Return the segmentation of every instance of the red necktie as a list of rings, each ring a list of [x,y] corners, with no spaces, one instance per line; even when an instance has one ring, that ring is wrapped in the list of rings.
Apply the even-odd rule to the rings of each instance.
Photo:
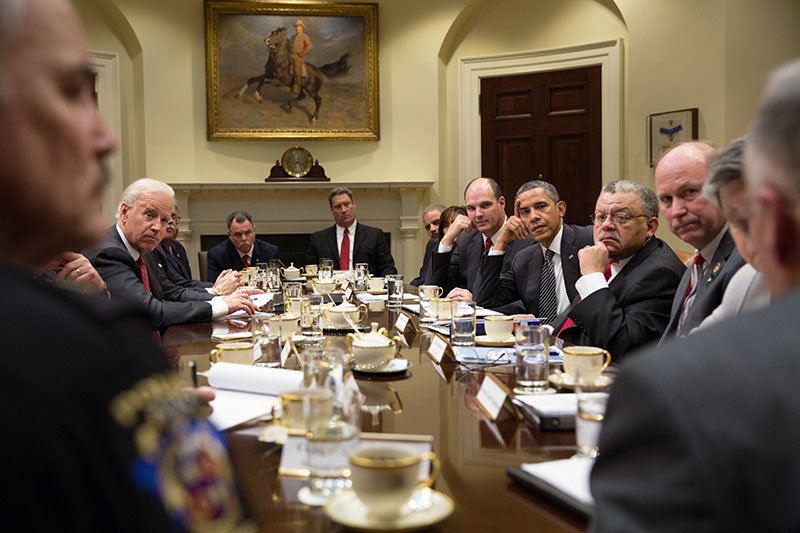
[[[574,324],[571,318],[567,318],[567,319],[562,327],[556,335],[558,337],[568,328]],[[604,272],[604,276],[606,281],[608,282],[612,274],[611,269],[611,264],[608,264]]]
[[[489,238],[486,240],[485,247],[485,251],[486,251],[490,250],[493,244],[491,238]]]
[[[340,270],[349,270],[350,266],[349,264],[350,246],[349,229],[345,227],[344,232],[341,244],[340,255]]]
[[[137,263],[140,269],[143,284],[146,290],[150,293],[150,287],[147,269],[142,255],[141,254],[137,260]]]
[[[693,265],[699,265],[701,268],[705,261],[703,255],[698,254],[693,257]],[[690,277],[684,297],[684,302],[691,292],[692,286],[692,277]]]
[[[250,265],[249,257],[246,253],[242,258],[242,260],[244,268],[248,268]]]

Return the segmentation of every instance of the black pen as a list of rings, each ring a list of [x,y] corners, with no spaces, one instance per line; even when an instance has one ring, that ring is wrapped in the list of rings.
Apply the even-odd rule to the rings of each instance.
[[[195,361],[189,361],[189,365],[191,372],[192,383],[194,388],[197,388],[198,386],[197,369],[197,365]]]

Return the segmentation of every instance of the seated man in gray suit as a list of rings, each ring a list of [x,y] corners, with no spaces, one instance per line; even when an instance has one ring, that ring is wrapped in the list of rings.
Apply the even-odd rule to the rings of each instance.
[[[331,190],[328,197],[331,213],[336,221],[333,226],[316,232],[311,235],[307,256],[307,264],[317,264],[320,258],[332,259],[336,270],[353,270],[358,263],[367,263],[371,274],[375,276],[384,276],[388,274],[397,274],[393,258],[381,229],[358,223],[356,219],[356,206],[351,189],[342,187]]]
[[[201,289],[220,289],[209,291],[215,294],[229,294],[239,287],[240,273],[229,269],[222,272],[214,283],[201,281],[192,279],[191,269],[185,248],[177,240],[180,230],[181,217],[177,205],[175,205],[166,229],[166,233],[160,244],[153,252],[168,279],[173,283],[181,287]]]
[[[496,181],[490,178],[481,177],[474,179],[467,185],[464,195],[468,216],[458,215],[442,238],[434,257],[430,281],[442,288],[447,297],[459,300],[471,300],[479,285],[480,264],[487,252],[499,237],[506,221],[505,208],[505,199]],[[510,268],[511,262],[518,251],[534,243],[530,236],[512,241],[507,247],[502,262],[504,268]],[[514,311],[522,312],[521,304],[513,304]]]
[[[579,226],[564,224],[563,219],[567,207],[552,184],[544,181],[534,180],[523,184],[517,192],[515,202],[515,215],[507,220],[497,241],[482,262],[479,286],[475,298],[479,305],[492,309],[521,300],[525,312],[530,313],[546,322],[550,322],[567,309],[570,303],[578,295],[574,285],[580,276],[578,250],[593,243],[593,231],[591,226]],[[502,263],[508,245],[516,239],[523,239],[531,235],[540,245],[529,246],[518,252],[511,263],[511,268],[501,273]]]
[[[686,269],[673,301],[670,320],[661,340],[677,335],[682,337],[699,325],[720,303],[729,281],[745,262],[737,250],[724,216],[718,207],[707,200],[701,192],[705,181],[709,162],[718,150],[705,142],[688,142],[675,146],[660,159],[655,171],[655,182],[662,213],[672,232],[695,249],[693,264]]]
[[[654,236],[658,226],[658,201],[654,192],[646,186],[626,180],[618,180],[604,186],[598,198],[592,218],[594,225],[594,245],[585,247],[578,252],[581,276],[575,284],[580,299],[574,302],[553,324],[562,339],[576,344],[597,346],[608,350],[615,361],[621,360],[630,350],[660,338],[667,324],[673,297],[685,267],[667,244]]]
[[[773,300],[770,306],[678,339],[667,341],[624,364],[613,387],[599,442],[600,453],[592,472],[591,489],[597,505],[590,531],[688,531],[697,532],[748,531],[797,531],[800,524],[800,508],[796,504],[800,486],[800,464],[797,460],[797,444],[800,440],[800,405],[797,378],[800,373],[798,314],[800,305],[800,64],[798,60],[774,74],[745,149],[745,175],[749,199],[747,220]],[[770,377],[761,387],[757,383],[760,368]]]
[[[441,214],[447,207],[441,204],[432,204],[425,208],[423,212],[423,221],[425,229],[429,235],[429,240],[426,245],[424,253],[423,263],[418,276],[410,282],[410,285],[415,286],[423,285],[430,270],[434,251],[439,239],[439,219]]]
[[[254,266],[258,263],[266,263],[270,260],[278,257],[279,247],[256,238],[256,230],[251,214],[246,211],[235,211],[226,218],[228,239],[212,247],[208,252],[207,280],[216,279],[226,270],[240,271],[244,268]]]
[[[137,303],[147,311],[153,330],[161,330],[176,324],[207,321],[241,309],[251,313],[257,309],[249,298],[251,290],[239,290],[229,295],[213,297],[207,291],[179,287],[170,282],[163,273],[163,268],[159,268],[157,259],[150,253],[162,240],[172,212],[174,195],[172,188],[162,182],[145,178],[136,181],[125,189],[118,209],[117,224],[111,227],[102,246],[92,254],[92,262],[97,271],[106,282],[111,295],[119,294],[131,301]]]

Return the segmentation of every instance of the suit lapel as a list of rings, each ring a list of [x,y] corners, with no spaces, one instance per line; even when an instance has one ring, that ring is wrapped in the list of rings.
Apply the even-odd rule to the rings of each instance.
[[[166,259],[177,271],[181,273],[183,277],[189,279],[189,275],[185,270],[183,266],[176,256],[177,255],[174,249],[172,251],[172,255],[167,247],[164,247]]]
[[[330,228],[326,237],[327,242],[329,247],[333,252],[332,259],[334,260],[335,266],[338,270],[340,258],[339,255],[339,251],[337,247],[337,229],[336,224]]]
[[[729,257],[735,248],[735,244],[727,229],[718,245],[714,255],[705,270],[704,276],[699,279],[699,283],[696,292],[695,300],[713,284],[719,272],[723,270]]]
[[[613,291],[617,287],[621,286],[627,275],[635,270],[637,266],[643,262],[645,258],[657,248],[659,244],[657,237],[651,237],[623,268],[614,278],[609,284],[609,288]]]
[[[469,247],[470,251],[468,258],[467,270],[468,280],[472,280],[474,283],[482,259],[483,249],[484,247],[482,235],[479,231],[475,230],[475,234]]]
[[[242,259],[239,255],[237,250],[229,238],[226,244],[226,248],[228,255],[230,264],[234,266],[234,270],[241,271],[244,267]],[[251,258],[250,263],[253,264],[252,257]]]
[[[357,223],[355,230],[355,237],[352,249],[353,263],[356,259],[356,255],[360,250],[365,237],[365,232],[362,225]]]
[[[575,233],[572,227],[565,224],[561,243],[561,263],[567,294],[571,300],[578,294],[575,288],[575,284],[580,277],[580,268],[577,253],[577,248],[575,245]]]

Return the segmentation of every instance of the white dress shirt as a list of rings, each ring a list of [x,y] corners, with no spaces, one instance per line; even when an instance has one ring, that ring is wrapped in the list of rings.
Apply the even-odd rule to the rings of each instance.
[[[607,289],[610,283],[632,258],[634,254],[617,262],[611,263],[611,276],[607,282],[603,272],[596,272],[581,276],[576,282],[576,289],[582,299],[585,299],[596,291],[603,289]]]

